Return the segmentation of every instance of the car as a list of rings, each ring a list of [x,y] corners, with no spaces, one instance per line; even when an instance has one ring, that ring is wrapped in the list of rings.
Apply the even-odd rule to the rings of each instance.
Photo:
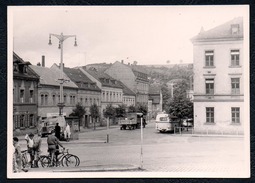
[[[180,126],[185,127],[193,127],[193,118],[187,118],[182,120],[182,125]]]
[[[41,132],[40,133],[42,137],[47,136],[50,134],[54,133],[55,129],[55,126],[54,125],[50,125],[48,126],[44,126],[41,128]]]

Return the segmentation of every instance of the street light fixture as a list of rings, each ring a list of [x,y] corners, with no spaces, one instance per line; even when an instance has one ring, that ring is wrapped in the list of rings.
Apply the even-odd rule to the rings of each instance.
[[[71,37],[75,37],[75,41],[74,46],[78,46],[77,45],[76,35],[63,35],[63,33],[59,34],[61,35],[53,34],[50,33],[49,36],[49,43],[47,44],[52,45],[51,38],[51,36],[56,37],[59,41],[59,47],[57,48],[61,49],[61,53],[60,66],[61,72],[60,79],[58,79],[60,82],[60,100],[58,104],[59,110],[59,115],[60,117],[63,113],[63,110],[62,112],[64,105],[65,107],[63,100],[63,85],[67,80],[66,81],[63,77],[63,43],[66,39]]]

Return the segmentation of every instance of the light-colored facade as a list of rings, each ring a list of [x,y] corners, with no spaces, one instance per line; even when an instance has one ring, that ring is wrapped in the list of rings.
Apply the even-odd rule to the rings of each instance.
[[[38,89],[38,116],[42,118],[43,119],[49,116],[54,116],[59,114],[59,107],[57,106],[60,100],[60,85],[58,80],[60,77],[61,73],[60,69],[56,68],[49,68],[41,66],[37,66],[31,65],[30,67],[36,74],[40,76],[40,79]],[[78,86],[73,82],[63,73],[63,75],[64,79],[70,81],[63,84],[63,98],[65,105],[63,109],[63,115],[68,116],[72,113],[73,108],[76,106],[78,97],[77,93],[78,89]]]
[[[192,39],[194,59],[194,125],[195,131],[199,131],[209,133],[238,134],[242,134],[245,121],[243,120],[244,108],[244,77],[243,68],[244,64],[243,55],[243,22],[242,18],[235,18],[235,19],[208,31],[203,31]]]
[[[108,69],[105,70],[105,74],[106,73],[112,77],[117,80],[119,80],[122,82],[130,89],[136,94],[136,105],[139,104],[148,105],[149,82],[148,77],[148,76],[145,70],[137,65],[133,65],[121,63],[117,61],[115,63],[111,65]]]
[[[101,90],[101,115],[103,115],[103,112],[107,105],[111,104],[112,106],[117,107],[122,104],[123,98],[123,91],[122,87],[118,81],[106,74],[98,71],[94,69],[94,71],[92,68],[88,69],[85,68],[87,67],[82,67],[84,68],[79,68],[88,78],[97,84],[97,85]]]
[[[78,86],[77,97],[77,103],[80,103],[83,107],[84,105],[86,113],[80,124],[84,127],[89,127],[93,126],[92,119],[90,113],[90,109],[91,105],[96,104],[98,107],[100,111],[101,109],[101,91],[94,81],[92,81],[79,69],[70,68],[64,67],[63,70],[66,75]],[[59,69],[59,68],[55,63],[52,67],[52,68]]]

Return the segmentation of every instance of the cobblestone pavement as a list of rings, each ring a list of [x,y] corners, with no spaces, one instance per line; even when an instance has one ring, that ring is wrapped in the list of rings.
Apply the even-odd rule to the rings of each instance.
[[[244,151],[244,138],[240,137],[197,137],[176,135],[169,133],[159,133],[155,131],[153,121],[142,131],[144,132],[142,149],[143,155],[143,172],[160,172],[183,173],[187,172],[192,173],[196,173],[200,177],[208,174],[213,175],[217,175],[220,177],[233,177],[244,176],[247,169],[245,158],[246,155]],[[69,149],[70,153],[77,155],[81,159],[80,170],[87,170],[92,167],[104,170],[108,168],[119,167],[127,167],[127,172],[129,167],[141,167],[141,136],[140,129],[132,130],[121,130],[116,126],[107,131],[111,139],[109,143],[105,143],[106,139],[107,130],[103,129],[94,131],[89,131],[79,134],[79,140],[67,142],[63,142],[64,146]],[[46,138],[43,138],[42,150],[45,155],[47,148],[46,142]],[[35,170],[31,169],[31,171],[52,171],[52,169],[44,169],[40,168]],[[22,147],[25,148],[25,143],[22,142]]]

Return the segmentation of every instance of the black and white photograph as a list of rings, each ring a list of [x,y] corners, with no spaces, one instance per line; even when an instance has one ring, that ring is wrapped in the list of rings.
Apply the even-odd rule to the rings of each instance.
[[[197,5],[181,6],[9,6],[7,7],[8,36],[8,107],[7,136],[7,177],[11,179],[40,178],[210,178],[250,178],[250,100],[249,69],[250,65],[249,50],[249,5]]]

